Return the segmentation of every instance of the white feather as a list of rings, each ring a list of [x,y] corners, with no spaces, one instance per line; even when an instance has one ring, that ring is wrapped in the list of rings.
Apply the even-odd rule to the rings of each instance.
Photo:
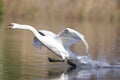
[[[47,30],[38,30],[38,31],[41,36],[41,33],[44,34],[45,37],[55,37],[57,35],[52,32]],[[42,48],[43,46],[43,44],[35,37],[34,36],[33,43],[34,47],[38,48]]]

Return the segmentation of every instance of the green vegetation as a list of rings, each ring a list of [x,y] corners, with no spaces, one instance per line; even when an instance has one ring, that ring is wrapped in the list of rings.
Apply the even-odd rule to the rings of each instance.
[[[3,12],[4,8],[3,10],[4,6],[3,8],[4,4],[3,6],[3,0],[0,0],[0,18],[2,16]]]
[[[3,5],[3,0],[0,0],[0,25],[1,25],[1,22],[2,22],[2,15],[3,15],[3,11],[4,9],[3,8],[4,5]],[[1,26],[0,26],[1,27]]]

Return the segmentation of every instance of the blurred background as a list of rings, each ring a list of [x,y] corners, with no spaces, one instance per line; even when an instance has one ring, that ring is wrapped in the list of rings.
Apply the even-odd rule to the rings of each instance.
[[[5,75],[1,78],[6,80],[10,78],[12,79],[10,80],[15,80],[23,75],[28,75],[26,76],[33,75],[38,76],[46,78],[48,76],[48,72],[46,72],[50,69],[46,68],[51,64],[47,60],[48,55],[53,57],[55,55],[49,54],[53,52],[51,52],[45,48],[41,49],[37,49],[32,46],[32,41],[34,36],[31,32],[24,30],[5,30],[6,27],[12,22],[31,25],[35,27],[36,29],[45,30],[49,30],[57,34],[58,33],[65,28],[68,27],[72,28],[78,31],[84,35],[86,40],[87,40],[90,48],[89,49],[90,54],[92,55],[93,59],[98,59],[98,55],[99,57],[103,57],[109,62],[113,65],[120,62],[120,0],[0,0],[0,67],[0,71],[1,75]],[[82,44],[78,44],[80,45],[70,47],[76,52],[76,53],[80,55],[84,55],[84,47]],[[36,65],[41,65],[41,70],[39,70],[39,66],[33,67],[29,65]],[[43,69],[44,73],[40,71]],[[57,63],[56,63],[58,65],[62,65]],[[44,65],[48,65],[48,66],[44,66]],[[21,73],[16,73],[19,72]]]

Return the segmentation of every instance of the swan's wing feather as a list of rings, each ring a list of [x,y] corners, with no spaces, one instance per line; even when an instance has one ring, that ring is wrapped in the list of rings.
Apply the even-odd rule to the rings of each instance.
[[[45,30],[38,30],[39,34],[46,37],[55,37],[57,35],[53,33],[53,32]],[[43,45],[35,36],[33,42],[34,47],[38,48],[42,48],[43,46]]]
[[[35,37],[34,36],[33,45],[34,47],[38,48],[42,48],[43,46],[41,42]]]
[[[61,39],[62,44],[66,47],[69,47],[76,43],[80,41],[83,41],[84,45],[85,43],[86,50],[87,52],[89,47],[87,42],[82,34],[75,30],[70,28],[67,28],[65,29],[59,33],[58,34],[56,37],[59,39]]]
[[[58,32],[57,38],[60,39],[61,39],[63,45],[68,46],[68,47],[80,41],[81,39],[81,35],[80,37],[75,33],[78,32],[74,30],[69,28],[67,28],[63,30],[59,33]],[[82,37],[83,37],[83,36],[82,35]]]

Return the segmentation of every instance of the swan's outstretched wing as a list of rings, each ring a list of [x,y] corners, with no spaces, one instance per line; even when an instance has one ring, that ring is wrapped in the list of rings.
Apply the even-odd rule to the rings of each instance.
[[[39,34],[46,37],[55,37],[57,35],[52,32],[45,30],[38,30]],[[34,36],[33,45],[38,48],[39,48],[43,47],[42,43],[35,37]]]
[[[69,47],[74,44],[82,40],[86,48],[87,53],[89,48],[89,47],[87,42],[82,34],[77,31],[70,28],[67,28],[65,29],[59,33],[56,37],[56,38],[61,39],[62,43],[65,47]]]
[[[34,47],[38,48],[42,48],[43,46],[41,42],[35,37],[34,36],[33,45]]]

